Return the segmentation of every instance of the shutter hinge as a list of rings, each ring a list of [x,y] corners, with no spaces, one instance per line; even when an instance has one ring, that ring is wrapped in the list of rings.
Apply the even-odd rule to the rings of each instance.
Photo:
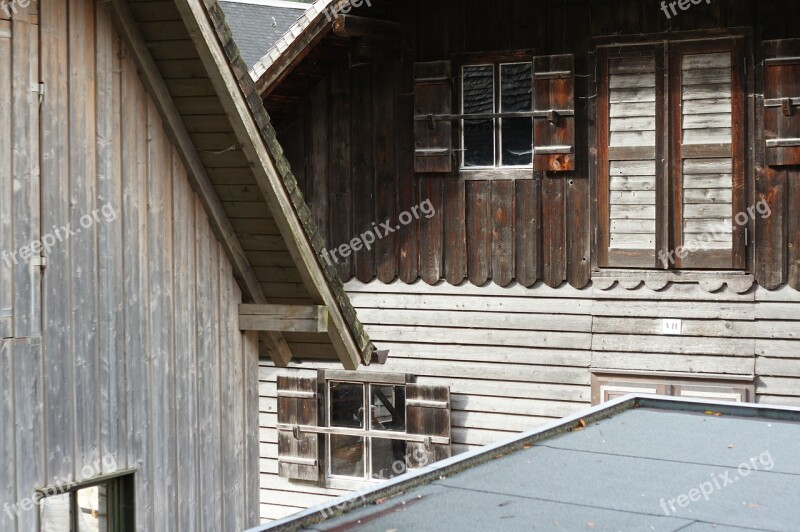
[[[30,260],[30,264],[35,267],[38,267],[45,268],[46,266],[47,261],[45,256],[33,256]]]
[[[43,102],[45,94],[45,84],[41,82],[39,83],[35,83],[31,85],[31,91],[39,95],[39,99],[38,101],[40,105]]]
[[[744,228],[744,234],[745,242],[745,246],[749,246],[750,245],[749,238],[749,228]]]

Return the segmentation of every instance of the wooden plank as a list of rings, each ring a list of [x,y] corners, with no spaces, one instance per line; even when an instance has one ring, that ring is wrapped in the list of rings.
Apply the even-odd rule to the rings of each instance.
[[[466,190],[464,182],[460,180],[446,180],[443,185],[443,211],[438,215],[444,218],[444,276],[448,283],[458,286],[467,276],[466,211]]]
[[[241,425],[236,415],[235,405],[237,395],[243,398],[243,381],[237,380],[234,368],[237,360],[241,360],[241,346],[237,352],[234,337],[239,336],[236,326],[237,303],[235,298],[233,278],[230,265],[223,259],[220,264],[220,278],[219,309],[221,322],[219,331],[220,351],[220,394],[219,398],[221,483],[228,488],[222,491],[221,522],[224,530],[238,530],[244,520],[244,499],[242,491],[244,474],[241,448],[237,448],[237,429],[241,433]]]
[[[414,122],[414,71],[415,51],[412,47],[402,46],[400,54],[400,71],[396,89],[397,111],[396,137],[398,202],[400,210],[407,208],[418,201],[417,180],[414,170],[415,159],[414,154],[415,145]],[[400,280],[406,283],[414,282],[418,278],[419,266],[418,221],[414,221],[398,234],[398,272]],[[402,39],[406,42],[414,42],[415,26],[412,22],[414,15],[414,9],[401,10],[401,27]]]
[[[559,177],[544,177],[542,184],[542,190],[543,220],[548,220],[543,226],[542,236],[543,258],[543,280],[549,287],[558,287],[566,278],[567,269],[566,230],[566,203],[565,178]]]
[[[789,285],[796,290],[800,290],[800,217],[797,212],[792,216],[788,216],[787,225],[787,231],[788,249],[787,253],[788,265],[787,276]],[[800,172],[796,168],[788,169],[787,176],[787,183],[788,187],[787,198],[787,204],[793,206],[800,205]]]
[[[100,438],[101,456],[112,455],[119,469],[125,468],[126,440],[124,416],[120,416],[125,395],[124,368],[124,314],[120,312],[123,298],[122,225],[117,212],[121,206],[122,182],[121,96],[119,47],[108,10],[103,6],[96,6],[96,67],[97,113],[96,117],[97,145],[97,180],[98,208],[104,209],[102,221],[98,225],[98,280],[97,289],[99,322],[104,324],[98,328],[98,346],[101,360],[99,386],[104,400],[100,401]],[[103,464],[102,473],[115,472]],[[106,215],[113,212],[113,217]]]
[[[5,501],[16,501],[17,497],[15,444],[14,417],[15,413],[14,388],[14,382],[16,377],[14,373],[14,358],[15,343],[10,340],[0,339],[0,426],[2,430],[0,434],[0,456],[8,465],[0,470],[0,497]],[[5,512],[0,516],[0,525],[12,532],[17,532],[18,528],[13,514]]]
[[[7,254],[14,251],[12,216],[13,182],[12,149],[11,142],[0,143],[0,252]],[[0,21],[0,29],[5,32],[0,38],[0,130],[2,138],[11,139],[14,132],[11,119],[12,111],[12,62],[11,23],[7,21]],[[3,262],[0,266],[0,331],[0,339],[13,337],[13,319],[14,285],[12,261],[3,254]]]
[[[239,308],[239,330],[262,331],[323,333],[327,332],[329,311],[325,306],[260,305],[259,305],[241,304]]]
[[[329,244],[334,247],[349,241],[353,234],[352,222],[353,216],[353,189],[351,171],[351,104],[349,66],[343,65],[333,70],[331,77],[331,124],[336,126],[336,134],[331,137],[330,166],[330,205],[337,208],[328,207],[330,234]],[[340,277],[345,282],[353,277],[353,256],[339,258],[336,267]]]
[[[328,220],[329,196],[330,150],[330,136],[331,132],[330,113],[330,78],[325,78],[310,92],[309,99],[307,131],[308,139],[306,146],[306,165],[308,172],[304,193],[311,211],[311,217],[320,235],[325,242],[330,242]]]
[[[768,205],[772,215],[768,217],[757,217],[755,221],[755,229],[757,237],[755,240],[756,252],[755,277],[759,285],[769,290],[775,289],[785,282],[786,278],[785,215],[787,211],[787,171],[783,169],[770,167],[757,167],[756,190],[757,200],[764,202]]]
[[[515,249],[514,227],[515,211],[515,196],[514,181],[492,181],[490,194],[492,223],[492,281],[501,286],[506,286],[515,278],[515,261],[514,257]]]
[[[374,110],[372,114],[375,123],[373,147],[374,151],[375,209],[376,220],[380,223],[388,221],[393,223],[398,214],[396,186],[397,157],[394,139],[396,119],[395,88],[397,81],[396,67],[394,63],[375,63],[373,77]],[[375,245],[376,275],[381,282],[391,282],[397,277],[397,261],[395,233],[388,233],[379,238]]]
[[[469,236],[467,240],[468,276],[471,283],[476,286],[483,286],[491,276],[491,234],[490,230],[491,218],[491,183],[483,181],[471,181],[466,184],[467,218],[467,232]]]
[[[526,181],[519,181],[515,183],[516,195],[515,201],[516,215],[514,223],[516,243],[514,243],[516,264],[515,269],[517,281],[524,286],[530,287],[542,276],[542,257],[541,240],[542,228],[541,205],[541,179]]]
[[[7,427],[14,435],[15,456],[13,460],[16,465],[15,472],[16,496],[10,500],[20,500],[27,494],[33,494],[40,487],[45,474],[41,453],[37,452],[43,436],[43,420],[44,416],[41,347],[39,338],[29,338],[15,341],[11,352],[13,377],[16,382],[24,382],[25,386],[14,386],[12,398],[14,421],[13,425]],[[19,531],[37,529],[39,516],[37,511],[22,511],[16,521]]]
[[[648,353],[663,353],[730,356],[743,357],[753,357],[755,352],[754,339],[733,339],[727,340],[723,343],[715,338],[685,337],[661,337],[638,335],[594,334],[592,340],[592,350],[597,351],[618,351]]]
[[[184,426],[198,426],[197,357],[197,332],[196,286],[200,279],[197,272],[195,247],[196,201],[183,166],[175,161],[173,204],[174,219],[173,224],[174,257],[183,257],[181,266],[175,273],[174,289],[175,331],[176,399],[176,416]],[[180,503],[178,510],[178,529],[197,529],[199,521],[199,506],[184,502],[192,499],[199,500],[198,471],[198,438],[195,430],[179,430],[176,435],[177,459],[179,467],[176,481],[181,491]]]
[[[244,431],[244,470],[245,474],[244,487],[245,510],[246,514],[245,526],[254,526],[258,524],[258,498],[259,484],[258,465],[259,461],[258,446],[259,421],[258,416],[258,336],[253,332],[246,332],[243,336],[242,346],[244,389],[243,427]]]
[[[438,283],[443,275],[443,250],[444,246],[442,240],[444,231],[443,210],[442,182],[439,177],[422,177],[419,181],[420,204],[428,201],[436,212],[441,214],[428,217],[422,216],[419,221],[419,275],[427,283],[432,285]]]
[[[374,153],[374,121],[362,119],[373,114],[373,98],[372,67],[362,66],[351,70],[352,108],[351,120],[353,137],[359,139],[359,145],[351,147],[353,186],[358,192],[353,198],[354,208],[354,232],[352,238],[372,228],[372,224],[375,220],[375,198],[373,177]],[[353,254],[356,278],[366,283],[373,279],[376,271],[375,262],[375,250],[363,248]]]

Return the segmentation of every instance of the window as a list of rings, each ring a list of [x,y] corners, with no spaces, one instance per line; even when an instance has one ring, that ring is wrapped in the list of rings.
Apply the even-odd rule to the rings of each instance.
[[[600,404],[631,393],[662,395],[714,401],[745,402],[753,402],[753,388],[752,383],[737,381],[711,380],[653,376],[592,374],[592,404]]]
[[[461,85],[461,111],[465,118],[461,121],[462,139],[461,168],[531,167],[533,158],[533,125],[531,115],[533,102],[532,93],[532,61],[525,62],[467,65],[462,66]],[[529,116],[514,116],[513,113],[525,113]]]
[[[598,214],[599,266],[604,267],[678,269],[743,269],[745,260],[745,233],[747,225],[737,213],[746,213],[744,127],[745,112],[742,38],[726,38],[712,41],[692,41],[598,48]]]
[[[319,371],[316,377],[294,375],[278,376],[278,433],[279,475],[288,479],[345,487],[357,482],[379,481],[397,476],[413,468],[450,456],[450,417],[449,388],[440,386],[428,386],[415,383],[413,377],[402,374],[394,374],[336,371]]]
[[[60,486],[39,490],[40,502],[40,519],[42,532],[125,532],[134,530],[134,478],[132,473],[78,484],[67,488]]]

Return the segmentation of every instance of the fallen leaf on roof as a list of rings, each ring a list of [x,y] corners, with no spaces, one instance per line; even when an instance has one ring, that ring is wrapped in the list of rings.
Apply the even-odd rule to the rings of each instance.
[[[384,503],[386,499],[384,498],[380,498],[375,500],[374,504],[379,505]]]
[[[591,528],[595,528],[596,526],[595,522],[589,521],[585,523],[587,524],[586,525]]]
[[[504,507],[511,503],[509,502],[511,501],[505,501],[498,504],[499,507]]]
[[[716,417],[719,417],[723,415],[722,413],[708,410],[708,411],[703,412],[708,415],[712,415]]]
[[[734,444],[730,444],[729,443],[728,448],[731,449],[735,448],[735,445]]]
[[[527,449],[528,448],[529,448],[533,447],[533,443],[529,442],[525,444],[524,445],[523,447]]]

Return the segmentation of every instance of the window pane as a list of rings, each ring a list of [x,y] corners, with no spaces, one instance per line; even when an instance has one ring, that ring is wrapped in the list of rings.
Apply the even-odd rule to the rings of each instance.
[[[70,494],[61,494],[48,497],[42,499],[40,507],[41,525],[42,532],[69,532],[71,519],[70,512]]]
[[[364,428],[363,412],[364,402],[364,385],[359,383],[330,382],[330,414],[331,426],[351,428]]]
[[[494,113],[494,77],[492,65],[482,65],[480,66],[464,66],[463,71],[463,90],[463,114]],[[464,119],[463,124],[464,146],[464,167],[494,166],[494,119]]]
[[[532,63],[518,63],[501,65],[501,112],[527,112],[532,110]],[[502,165],[511,166],[523,166],[532,164],[533,125],[531,118],[503,118],[501,122],[502,148]]]
[[[339,435],[332,434],[330,437],[331,461],[331,474],[341,476],[345,476],[362,478],[365,476],[364,463],[364,437]]]
[[[371,398],[370,402],[371,410],[371,429],[379,431],[390,431],[405,432],[405,386],[377,385],[371,385]]]
[[[393,440],[378,438],[371,438],[371,455],[372,479],[389,479],[405,473],[406,469],[405,455],[406,449],[406,442],[401,440]]]
[[[78,532],[107,532],[107,503],[106,490],[105,486],[94,486],[77,491],[77,514]]]

